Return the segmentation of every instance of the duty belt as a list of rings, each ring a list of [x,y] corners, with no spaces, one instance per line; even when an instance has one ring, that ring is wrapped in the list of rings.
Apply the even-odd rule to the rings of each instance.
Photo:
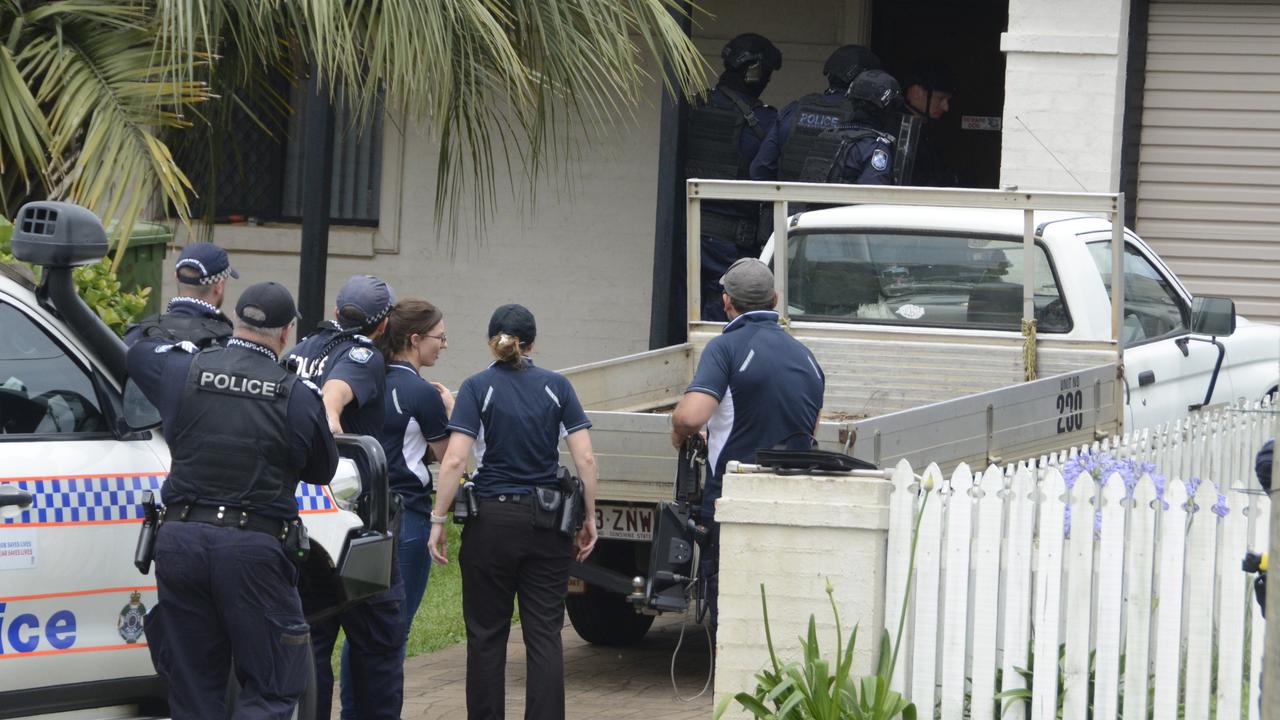
[[[505,493],[495,496],[477,498],[478,502],[485,503],[497,503],[514,504],[532,506],[533,502],[533,495],[528,493],[520,494]]]
[[[187,504],[176,504],[165,508],[163,522],[195,522],[210,525],[256,531],[283,540],[288,532],[289,522],[280,519],[251,514],[236,507],[222,506],[211,506]]]

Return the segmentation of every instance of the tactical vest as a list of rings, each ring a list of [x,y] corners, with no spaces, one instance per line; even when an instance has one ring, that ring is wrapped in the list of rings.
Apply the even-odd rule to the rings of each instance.
[[[207,347],[232,335],[233,328],[230,322],[221,314],[215,317],[182,315],[166,313],[142,320],[136,326],[141,329],[141,337],[158,337],[174,343],[185,341],[189,341],[201,348]]]
[[[824,183],[833,182],[855,182],[856,178],[847,177],[844,166],[844,160],[847,153],[858,140],[873,137],[881,137],[881,133],[866,127],[854,124],[856,114],[852,102],[846,99],[836,105],[820,102],[831,95],[811,94],[801,98],[795,111],[795,123],[780,150],[778,180],[786,181]]]
[[[286,408],[298,377],[253,350],[216,347],[204,350],[194,358],[188,373],[176,424],[179,429],[170,448],[172,463],[165,489],[188,502],[222,504],[247,510],[268,506],[294,494],[305,456],[291,441]]]
[[[754,108],[761,105],[758,101],[751,103],[721,87],[720,94],[703,94],[689,110],[686,143],[685,178],[728,179],[748,179],[751,158],[741,156],[739,142],[743,129],[748,129],[762,139],[765,134],[754,114]]]

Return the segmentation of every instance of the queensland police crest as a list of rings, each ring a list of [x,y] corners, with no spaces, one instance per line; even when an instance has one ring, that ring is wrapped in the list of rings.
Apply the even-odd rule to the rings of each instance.
[[[135,644],[144,634],[144,619],[146,612],[146,608],[141,602],[140,592],[134,591],[130,596],[130,602],[123,607],[119,614],[117,621],[117,629],[122,639],[129,644]]]
[[[889,162],[889,156],[887,152],[879,147],[873,150],[870,162],[873,168],[878,171],[884,171],[888,168]]]
[[[349,357],[352,361],[361,364],[366,364],[372,357],[374,351],[368,348],[362,347],[355,347],[350,350]]]

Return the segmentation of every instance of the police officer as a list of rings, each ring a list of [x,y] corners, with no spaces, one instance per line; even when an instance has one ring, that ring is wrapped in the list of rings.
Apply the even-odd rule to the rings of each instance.
[[[947,164],[938,146],[937,134],[939,122],[951,109],[951,102],[954,97],[955,85],[953,75],[946,66],[936,62],[922,62],[913,68],[904,87],[905,110],[921,120],[921,134],[916,151],[914,163],[907,184],[918,186],[952,187],[961,185],[959,174]]]
[[[825,377],[813,353],[779,326],[773,275],[767,266],[757,259],[745,258],[736,262],[723,277],[723,306],[730,320],[721,334],[710,341],[701,357],[693,379],[672,414],[672,444],[679,449],[686,439],[706,428],[709,472],[698,520],[708,529],[708,540],[701,558],[699,572],[706,584],[706,593],[713,629],[717,620],[719,527],[715,520],[715,502],[721,495],[723,474],[729,460],[754,463],[757,450],[786,442],[807,449],[822,407]]]
[[[160,413],[173,464],[161,492],[165,511],[156,542],[155,556],[159,601],[146,618],[145,628],[154,665],[168,683],[171,716],[187,718],[257,717],[287,718],[304,690],[309,676],[308,630],[296,586],[299,572],[281,546],[297,533],[299,519],[295,491],[298,481],[327,485],[337,466],[337,451],[324,414],[318,389],[283,369],[278,362],[297,317],[293,299],[282,285],[264,282],[245,289],[236,306],[237,326],[225,347],[215,345],[200,351],[191,343],[170,344],[160,337],[143,337],[127,352],[129,374]],[[225,709],[227,680],[233,663],[242,687],[233,709]]]
[[[777,124],[765,139],[751,167],[751,178],[758,180],[770,180],[864,184],[891,184],[893,180],[893,136],[887,132],[887,116],[901,100],[901,92],[896,81],[880,69],[880,61],[869,49],[858,45],[846,45],[836,50],[827,60],[823,70],[829,85],[825,92],[807,95],[791,103],[781,111]]]
[[[467,633],[467,707],[469,720],[493,720],[503,718],[506,650],[514,599],[518,593],[527,667],[525,718],[529,720],[561,720],[565,717],[564,669],[561,633],[571,559],[585,560],[595,544],[594,503],[597,470],[588,432],[590,424],[569,381],[560,374],[536,367],[528,357],[537,334],[534,316],[521,305],[504,305],[495,311],[489,323],[490,348],[497,362],[465,380],[458,392],[449,428],[452,432],[441,468],[430,538],[431,553],[437,562],[447,563],[445,523],[470,451],[474,450],[479,467],[474,478],[478,512],[464,527],[460,552],[464,617]],[[547,527],[535,489],[557,486],[560,438],[564,436],[585,489],[587,521],[574,539],[561,534],[557,527]]]
[[[289,360],[297,365],[299,374],[319,384],[331,430],[377,437],[383,426],[386,373],[384,359],[373,343],[384,331],[395,301],[390,286],[372,275],[355,275],[346,282],[337,295],[333,321],[324,323],[290,351]],[[403,623],[401,616],[405,589],[397,566],[394,562],[389,589],[315,624],[312,631],[318,691],[316,717],[329,718],[333,682],[331,656],[340,626],[346,633],[342,690],[346,716],[360,718],[399,718],[403,696]]]
[[[189,341],[200,347],[223,341],[232,335],[232,323],[220,310],[224,298],[227,277],[239,279],[239,274],[230,266],[227,252],[211,242],[190,243],[183,249],[175,266],[178,294],[169,301],[165,313],[145,319],[131,327],[125,334],[125,344],[132,345],[143,337],[160,337],[172,342]]]
[[[777,110],[759,100],[773,73],[782,67],[782,53],[764,36],[746,32],[732,39],[721,51],[724,69],[713,89],[698,98],[689,109],[686,154],[686,178],[749,179],[750,165],[762,142],[777,120]],[[718,280],[732,263],[742,256],[757,256],[760,250],[760,207],[759,203],[707,202],[702,205],[701,230],[702,319],[722,322],[726,321],[720,301]]]

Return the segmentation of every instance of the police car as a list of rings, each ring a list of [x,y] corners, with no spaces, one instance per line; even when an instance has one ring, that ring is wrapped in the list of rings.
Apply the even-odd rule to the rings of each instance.
[[[0,264],[0,503],[0,718],[62,713],[58,717],[122,717],[164,715],[164,688],[153,669],[143,627],[143,616],[156,601],[155,579],[136,570],[132,558],[143,515],[143,493],[157,493],[166,476],[170,456],[155,420],[155,412],[124,378],[124,345],[75,294],[71,266],[98,260],[107,248],[74,223],[80,209],[56,203],[32,203],[20,210],[13,247],[18,258],[44,267],[39,287],[23,268]],[[344,437],[338,442],[344,459],[332,486],[298,485],[298,507],[311,535],[312,551],[299,583],[310,620],[388,586],[392,544],[387,528],[385,461],[376,442],[364,437]],[[362,454],[371,470],[373,507],[368,525],[346,507],[346,500],[358,492],[360,481],[351,458]]]

